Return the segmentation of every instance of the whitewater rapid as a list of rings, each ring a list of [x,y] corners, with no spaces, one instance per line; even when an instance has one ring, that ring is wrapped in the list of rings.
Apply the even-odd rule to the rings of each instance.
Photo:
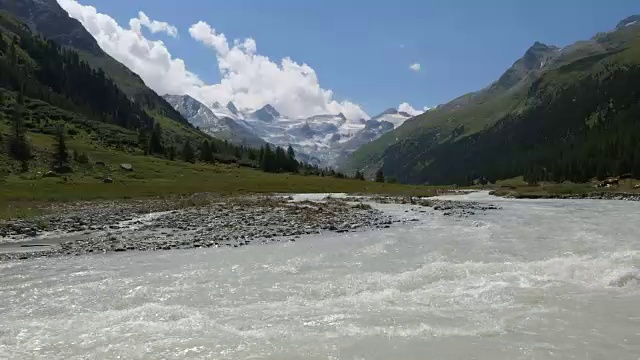
[[[392,214],[417,221],[383,230],[304,237],[293,243],[157,252],[139,252],[7,262],[0,263],[0,359],[162,358],[167,359],[518,359],[637,359],[640,355],[640,202],[575,200],[508,200],[475,193],[455,197],[498,204],[502,209],[459,218],[411,205],[374,205]]]

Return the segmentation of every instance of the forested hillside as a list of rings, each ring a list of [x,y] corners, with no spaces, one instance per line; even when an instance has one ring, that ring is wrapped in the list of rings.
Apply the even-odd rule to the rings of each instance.
[[[300,172],[317,175],[344,176],[336,171],[298,163],[292,148],[271,147],[266,145],[260,149],[238,146],[210,137],[199,130],[180,121],[154,115],[140,103],[131,99],[102,69],[92,67],[73,50],[34,33],[24,24],[8,13],[0,11],[0,173],[13,172],[26,173],[31,167],[45,172],[48,168],[61,173],[73,172],[73,165],[89,172],[89,156],[84,152],[88,149],[101,152],[108,150],[151,156],[194,163],[198,161],[206,163],[233,163],[270,172]],[[75,148],[69,149],[66,141],[73,141]]]
[[[632,17],[621,22],[614,31],[599,34],[589,41],[583,41],[562,49],[537,43],[495,83],[479,92],[468,94],[408,121],[404,125],[375,142],[364,146],[354,154],[345,167],[350,170],[365,169],[371,172],[380,167],[388,174],[404,182],[440,184],[449,183],[468,184],[475,179],[495,180],[524,175],[527,180],[584,181],[592,177],[616,176],[628,173],[640,176],[640,108],[640,26]]]
[[[189,122],[185,119],[158,95],[153,90],[149,89],[139,76],[104,52],[98,45],[96,41],[77,20],[71,18],[65,10],[60,7],[56,0],[0,0],[0,10],[5,10],[24,24],[34,33],[39,34],[65,48],[73,50],[77,53],[80,59],[85,61],[91,68],[103,71],[119,88],[123,92],[143,109],[149,112],[149,115],[159,120],[167,118],[190,126]]]

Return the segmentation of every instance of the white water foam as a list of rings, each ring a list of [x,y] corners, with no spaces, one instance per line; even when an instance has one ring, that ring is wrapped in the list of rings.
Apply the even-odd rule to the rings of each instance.
[[[375,231],[304,237],[295,243],[249,246],[238,249],[205,249],[148,253],[125,253],[0,263],[0,311],[3,315],[0,331],[0,358],[128,358],[312,359],[467,358],[489,359],[568,358],[636,358],[640,353],[638,303],[640,299],[640,244],[636,228],[639,203],[605,201],[501,200],[477,192],[462,197],[498,203],[504,208],[464,218],[447,217],[437,212],[420,213],[405,205],[383,205],[379,207],[398,216],[416,217],[418,222]]]

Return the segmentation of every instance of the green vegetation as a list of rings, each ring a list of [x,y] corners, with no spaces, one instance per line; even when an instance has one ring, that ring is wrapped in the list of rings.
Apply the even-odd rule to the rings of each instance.
[[[226,195],[252,193],[289,193],[330,192],[373,193],[427,196],[435,194],[436,188],[369,182],[329,177],[268,173],[235,165],[195,163],[176,161],[101,148],[86,142],[86,136],[81,134],[67,141],[68,146],[78,152],[85,153],[89,160],[86,164],[74,161],[72,173],[48,178],[43,176],[48,169],[48,164],[32,161],[32,167],[26,174],[15,171],[9,174],[5,171],[0,177],[0,218],[31,216],[42,211],[48,203],[82,200],[127,199],[150,197],[164,197],[176,195],[185,195],[202,192],[210,192]],[[49,135],[30,134],[31,141],[38,146],[35,151],[41,155],[44,149],[53,147],[55,138]],[[130,164],[134,171],[128,171],[119,167],[122,163]],[[0,163],[7,163],[7,155],[0,155]],[[113,183],[103,183],[104,178],[111,178]]]
[[[419,195],[433,195],[434,189],[350,180],[330,169],[322,169],[296,161],[293,149],[263,147],[260,151],[212,138],[189,125],[176,111],[164,109],[166,102],[128,76],[128,70],[116,67],[116,73],[124,78],[114,78],[101,67],[85,62],[97,55],[81,54],[34,34],[10,14],[0,11],[0,189],[0,218],[31,216],[45,210],[48,203],[65,201],[133,198],[183,195],[201,192],[211,192],[223,195],[240,193],[313,192],[387,193]],[[122,83],[126,83],[127,91],[121,90]],[[109,65],[111,75],[115,67]]]
[[[621,26],[615,31],[598,35],[591,40],[577,43],[562,50],[537,43],[497,81],[485,89],[461,97],[408,121],[399,128],[356,151],[345,166],[347,171],[364,170],[372,174],[381,166],[386,175],[406,183],[455,184],[466,186],[481,178],[488,182],[524,175],[527,181],[534,184],[542,181],[561,182],[586,182],[592,178],[626,175],[640,177],[640,25]]]
[[[384,173],[383,172],[382,168],[381,168],[377,170],[375,176],[375,181],[380,183],[384,183],[385,181]]]
[[[640,188],[635,188],[640,182],[639,180],[626,179],[621,181],[618,186],[607,188],[597,188],[594,183],[575,183],[567,182],[557,183],[543,182],[533,185],[529,184],[521,177],[505,181],[501,181],[494,185],[484,188],[492,190],[492,194],[498,196],[505,196],[519,198],[545,198],[562,197],[581,196],[592,194],[636,194],[640,195]]]

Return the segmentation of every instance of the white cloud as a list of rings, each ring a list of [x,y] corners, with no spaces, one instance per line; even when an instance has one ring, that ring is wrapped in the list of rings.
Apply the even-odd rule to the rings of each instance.
[[[229,42],[224,34],[217,32],[204,21],[193,25],[189,30],[192,37],[213,49],[222,80],[219,84],[205,84],[198,76],[187,69],[183,60],[173,57],[163,42],[147,39],[141,32],[142,26],[147,27],[152,33],[163,32],[171,36],[177,36],[177,29],[167,23],[149,19],[143,12],[138,17],[130,20],[128,29],[122,27],[108,15],[97,12],[96,8],[79,4],[76,0],[56,0],[71,16],[79,20],[94,37],[103,50],[138,74],[150,88],[161,94],[188,94],[207,104],[217,101],[221,103],[232,101],[240,108],[258,108],[270,103],[286,116],[303,117],[324,113],[342,113],[350,119],[368,118],[367,114],[354,102],[334,100],[332,90],[321,88],[316,72],[309,65],[298,63],[287,57],[277,63],[257,53],[257,43],[251,38]]]
[[[414,71],[417,72],[421,70],[421,64],[417,63],[414,63],[409,66],[409,69]]]
[[[418,110],[412,107],[409,103],[405,102],[401,103],[398,107],[398,111],[403,112],[405,112],[413,116],[416,116],[421,114],[431,109],[427,106],[423,107],[423,110]]]
[[[143,79],[147,85],[160,94],[171,93],[186,93],[196,88],[204,85],[197,75],[187,70],[183,60],[172,57],[165,45],[162,41],[153,41],[144,37],[139,30],[142,25],[154,28],[158,31],[165,26],[149,20],[146,16],[131,20],[129,29],[122,28],[114,19],[107,15],[99,13],[94,7],[81,5],[74,0],[58,0],[59,4],[74,18],[80,21],[83,25],[93,36],[104,51],[125,65]]]
[[[218,32],[205,22],[199,21],[188,30],[193,38],[213,49],[217,58],[219,70],[222,76],[220,84],[205,86],[199,89],[198,97],[209,100],[216,100],[222,103],[232,101],[241,107],[258,108],[268,103],[271,104],[284,114],[294,117],[303,117],[323,113],[342,113],[348,118],[353,119],[368,118],[367,114],[358,105],[348,101],[339,102],[333,99],[333,91],[321,88],[315,70],[305,63],[299,64],[287,56],[278,63],[257,53],[257,45],[254,39],[235,40],[231,46],[225,35]]]
[[[177,37],[178,31],[176,27],[171,25],[166,22],[161,22],[154,20],[150,20],[144,12],[140,11],[137,18],[131,19],[129,23],[132,30],[141,35],[141,26],[145,26],[153,33],[163,32],[172,37]]]

